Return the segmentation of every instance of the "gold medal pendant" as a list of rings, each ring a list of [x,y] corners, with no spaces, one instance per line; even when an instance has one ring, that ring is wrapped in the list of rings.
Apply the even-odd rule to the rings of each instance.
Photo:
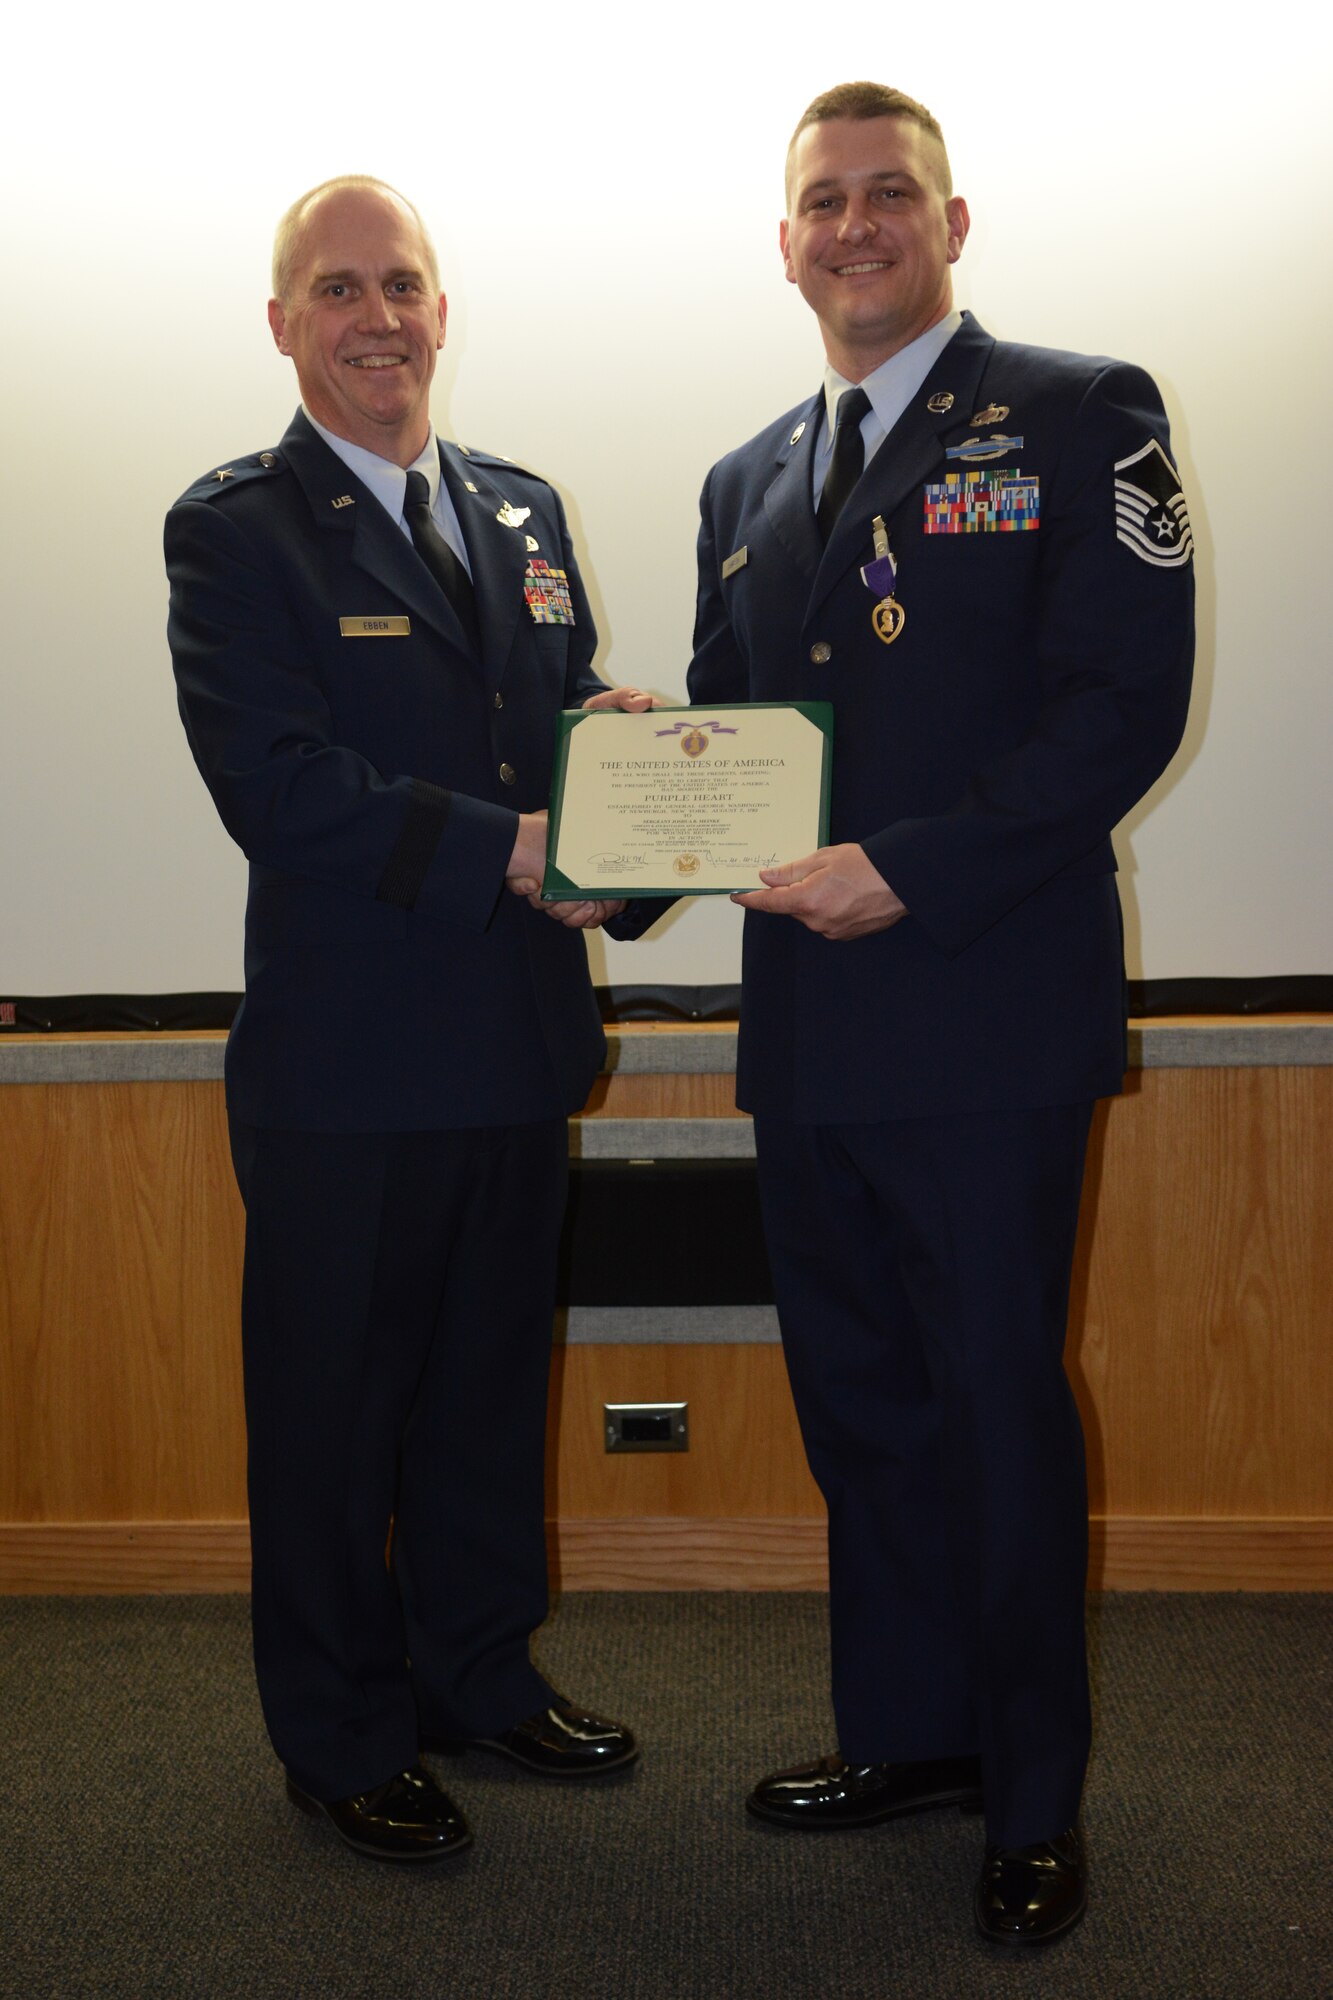
[[[906,613],[902,607],[891,594],[876,605],[872,615],[872,624],[877,637],[886,645],[892,644],[904,629]]]

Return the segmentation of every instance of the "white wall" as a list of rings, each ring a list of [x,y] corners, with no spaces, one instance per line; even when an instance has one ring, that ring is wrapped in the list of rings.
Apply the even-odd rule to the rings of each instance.
[[[810,95],[862,73],[908,88],[940,115],[975,226],[958,274],[960,298],[998,335],[1130,356],[1161,382],[1192,507],[1199,558],[1201,647],[1198,697],[1186,752],[1119,836],[1136,976],[1333,971],[1328,865],[1330,447],[1328,15],[1279,3],[1247,14],[1241,35],[1223,9],[972,5],[889,10],[680,6],[650,11],[571,0],[560,7],[333,4],[296,13],[255,4],[163,12],[130,6],[21,13],[8,30],[4,192],[3,706],[0,710],[1,988],[10,994],[238,987],[244,865],[215,822],[176,720],[165,641],[160,519],[171,498],[208,467],[277,441],[297,401],[263,321],[272,224],[294,194],[332,172],[370,170],[403,187],[433,223],[452,305],[434,412],[441,431],[518,457],[554,478],[569,504],[604,640],[601,670],[681,698],[689,644],[696,493],[711,460],[816,387],[823,364],[814,321],[782,275],[775,245],[785,139]],[[593,948],[598,976],[622,981],[734,979],[738,912],[713,899],[681,909],[658,942]]]

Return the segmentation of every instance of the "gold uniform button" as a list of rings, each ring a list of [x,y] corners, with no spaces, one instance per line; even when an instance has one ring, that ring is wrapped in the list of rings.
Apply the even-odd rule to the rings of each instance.
[[[516,772],[510,764],[506,762],[499,767],[499,775],[502,782],[507,785],[512,785],[516,780]]]
[[[809,656],[812,663],[819,665],[827,663],[832,658],[832,647],[827,641],[818,641],[811,647]]]
[[[496,710],[504,709],[504,699],[502,693],[496,691],[493,698],[493,705]]]

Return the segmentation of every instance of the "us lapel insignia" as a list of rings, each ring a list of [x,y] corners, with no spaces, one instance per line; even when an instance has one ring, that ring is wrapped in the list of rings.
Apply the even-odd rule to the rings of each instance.
[[[926,407],[932,414],[945,414],[952,408],[955,399],[952,392],[938,392],[929,398]]]
[[[1009,414],[1009,406],[991,403],[973,415],[970,421],[970,428],[980,428],[1002,423]]]
[[[507,499],[496,514],[496,519],[506,527],[519,528],[529,518],[532,510],[528,508],[515,508]]]
[[[332,498],[332,506],[337,510],[356,505],[353,496],[346,494]]]
[[[792,433],[789,441],[792,446],[796,445],[800,440],[804,433],[807,426],[804,420],[798,424]]]

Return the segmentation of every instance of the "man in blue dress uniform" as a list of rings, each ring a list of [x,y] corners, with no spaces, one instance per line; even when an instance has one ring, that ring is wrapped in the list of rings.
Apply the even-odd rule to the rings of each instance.
[[[1192,659],[1192,537],[1159,395],[1143,371],[1119,362],[998,342],[952,304],[951,271],[969,232],[937,122],[914,100],[874,84],[850,84],[814,101],[792,138],[781,245],[788,277],[817,315],[828,361],[823,390],[716,465],[703,488],[693,702],[820,700],[835,708],[830,845],[767,872],[747,907],[738,1102],[754,1113],[761,1193],[788,1364],[808,1457],[829,1505],[835,1754],[763,1780],[748,1803],[764,1819],[811,1830],[862,1826],[939,1804],[984,1805],[988,1836],[975,1917],[988,1940],[1029,1945],[1063,1935],[1082,1915],[1086,1889],[1077,1820],[1090,1734],[1084,1631],[1087,1501],[1081,1428],[1060,1359],[1092,1102],[1120,1089],[1125,1056],[1122,940],[1110,832],[1169,761],[1184,728]]]
[[[278,232],[269,320],[278,349],[294,360],[304,406],[278,445],[211,470],[171,509],[166,528],[171,644],[187,737],[224,823],[250,860],[245,996],[227,1048],[226,1080],[233,1153],[247,1212],[243,1318],[256,1666],[265,1717],[294,1801],[358,1850],[389,1861],[433,1860],[468,1843],[464,1818],[418,1761],[421,1748],[486,1747],[546,1776],[592,1777],[637,1755],[631,1732],[558,1696],[530,1661],[528,1637],[546,1614],[543,1447],[556,1251],[566,1189],[566,1116],[581,1107],[602,1060],[603,1038],[578,930],[607,911],[581,904],[554,923],[504,886],[540,873],[557,711],[572,706],[648,707],[636,689],[607,690],[591,671],[596,635],[556,493],[509,461],[435,439],[427,399],[446,320],[433,249],[416,209],[385,185],[356,175],[321,185],[292,206]]]

